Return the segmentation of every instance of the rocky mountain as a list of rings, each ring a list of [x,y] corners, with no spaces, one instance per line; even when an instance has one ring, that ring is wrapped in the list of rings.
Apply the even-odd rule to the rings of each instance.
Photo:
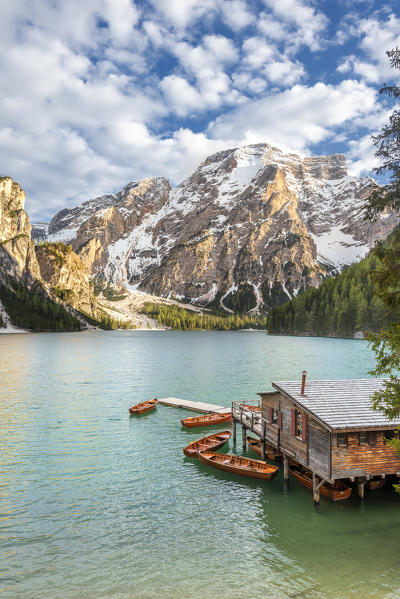
[[[89,272],[69,245],[48,243],[36,246],[31,239],[31,225],[27,214],[24,209],[25,193],[11,177],[5,177],[0,180],[0,317],[2,326],[13,328],[13,319],[23,322],[38,324],[41,328],[57,328],[57,321],[63,320],[65,327],[78,326],[77,313],[83,312],[96,320],[101,315],[94,297]],[[69,307],[73,308],[77,312],[70,312]]]
[[[31,287],[40,276],[40,271],[36,256],[34,244],[31,240],[31,225],[27,214],[24,209],[25,195],[19,184],[9,177],[1,177],[0,182],[0,282],[4,282],[8,276],[16,279],[26,286]]]
[[[36,253],[42,279],[46,282],[52,293],[77,311],[87,314],[92,318],[97,319],[101,316],[98,304],[94,295],[90,279],[90,274],[88,270],[84,265],[78,255],[72,250],[71,246],[59,243],[46,243],[36,246]]]
[[[47,239],[49,223],[35,223],[33,225],[32,223],[31,238],[36,242],[38,242],[43,241]]]
[[[208,157],[192,175],[174,189],[165,178],[145,179],[129,185],[115,195],[107,195],[87,201],[75,208],[62,210],[50,221],[47,238],[52,241],[63,241],[70,244],[94,277],[131,289],[138,289],[163,297],[174,297],[202,305],[224,307],[227,311],[263,310],[294,296],[303,287],[318,285],[326,275],[362,258],[377,240],[387,235],[400,222],[396,215],[386,214],[376,223],[365,223],[362,217],[362,205],[374,182],[371,178],[356,178],[348,175],[345,157],[341,155],[306,157],[285,153],[265,143],[222,151]]]

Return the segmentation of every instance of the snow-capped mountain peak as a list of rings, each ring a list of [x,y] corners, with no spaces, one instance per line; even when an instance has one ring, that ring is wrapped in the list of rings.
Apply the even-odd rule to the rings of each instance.
[[[349,177],[344,155],[305,157],[286,153],[267,144],[256,144],[222,151],[207,157],[187,179],[173,189],[165,178],[152,178],[130,183],[116,195],[105,195],[83,203],[75,208],[59,212],[49,224],[49,239],[69,242],[90,268],[92,274],[118,284],[137,287],[156,295],[181,298],[222,307],[248,310],[271,306],[291,297],[307,285],[316,285],[329,273],[363,257],[377,240],[387,235],[399,221],[395,215],[384,215],[378,223],[366,223],[362,217],[363,204],[374,182],[369,178]]]

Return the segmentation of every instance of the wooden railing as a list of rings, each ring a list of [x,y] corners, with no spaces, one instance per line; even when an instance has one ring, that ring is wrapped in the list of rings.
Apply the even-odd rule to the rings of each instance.
[[[265,434],[267,421],[262,415],[261,411],[258,412],[251,410],[252,404],[243,404],[243,402],[233,401],[232,404],[232,418],[246,428],[250,430],[262,438],[265,438]],[[255,408],[260,406],[254,405]]]

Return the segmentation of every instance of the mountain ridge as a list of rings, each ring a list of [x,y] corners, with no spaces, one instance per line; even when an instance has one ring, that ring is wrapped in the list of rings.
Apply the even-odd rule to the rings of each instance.
[[[200,305],[218,307],[230,312],[229,305],[248,311],[263,311],[292,297],[307,286],[318,286],[327,275],[365,256],[376,240],[385,237],[399,222],[398,216],[387,213],[376,223],[367,223],[361,217],[364,201],[375,184],[373,179],[348,176],[345,155],[306,157],[284,152],[267,144],[257,144],[221,151],[208,156],[190,176],[173,188],[163,176],[130,183],[119,192],[88,200],[75,208],[61,210],[49,223],[47,240],[68,242],[90,271],[92,276],[113,284],[167,298],[173,297]],[[240,304],[239,297],[246,297],[245,306]]]

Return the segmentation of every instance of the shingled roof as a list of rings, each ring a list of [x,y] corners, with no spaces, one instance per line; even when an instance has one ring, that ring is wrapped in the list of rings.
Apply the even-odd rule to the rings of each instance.
[[[297,404],[313,415],[323,424],[332,431],[337,430],[382,429],[393,429],[400,424],[400,417],[391,421],[382,413],[371,409],[371,395],[382,387],[383,379],[375,379],[371,378],[356,380],[323,380],[319,381],[307,380],[304,395],[301,395],[301,381],[272,382],[273,387],[291,399]]]

